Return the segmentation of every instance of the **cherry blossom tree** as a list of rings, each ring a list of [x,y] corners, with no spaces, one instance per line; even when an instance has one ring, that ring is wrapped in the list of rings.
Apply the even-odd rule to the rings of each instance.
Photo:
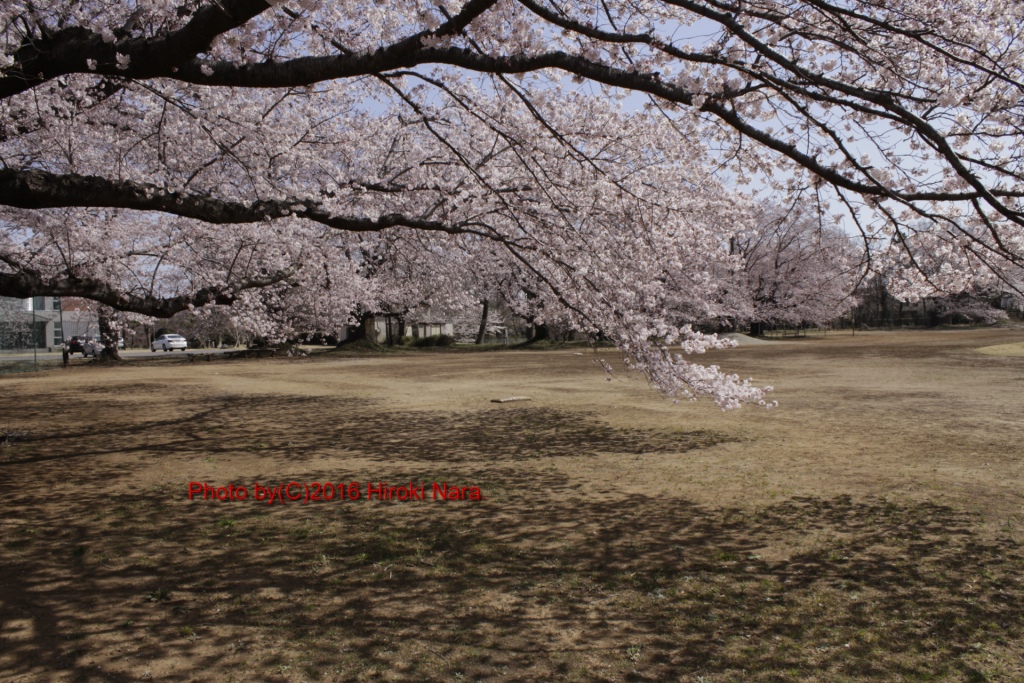
[[[965,321],[992,324],[1008,319],[1008,313],[993,306],[991,302],[992,294],[981,291],[966,291],[957,294],[935,300],[935,315],[939,318],[945,318],[953,323]]]
[[[475,269],[513,270],[529,282],[539,310],[615,340],[638,368],[671,397],[709,395],[725,407],[765,399],[762,391],[716,370],[688,363],[670,344],[695,353],[720,344],[687,328],[686,321],[736,313],[731,292],[720,274],[742,267],[724,243],[747,227],[753,212],[741,193],[757,188],[785,196],[813,193],[818,212],[859,228],[865,245],[905,276],[908,297],[971,283],[979,273],[1001,277],[1024,258],[1021,205],[1022,7],[1016,0],[775,1],[403,0],[391,3],[239,0],[105,3],[98,0],[8,1],[0,11],[0,295],[81,295],[120,310],[159,316],[213,303],[231,306],[271,330],[296,312],[321,328],[396,295],[372,257],[388,247],[392,259],[429,260],[441,300]],[[956,267],[936,269],[937,255]]]
[[[823,225],[817,212],[798,202],[787,207],[767,206],[758,211],[753,229],[732,238],[731,249],[743,257],[744,273],[751,303],[751,332],[759,335],[766,325],[783,324],[796,327],[804,323],[827,323],[846,312],[853,302],[851,295],[864,272],[862,255],[843,231],[832,225]]]
[[[0,350],[21,349],[31,347],[33,334],[32,315],[26,311],[24,301],[20,299],[14,299],[0,296]]]

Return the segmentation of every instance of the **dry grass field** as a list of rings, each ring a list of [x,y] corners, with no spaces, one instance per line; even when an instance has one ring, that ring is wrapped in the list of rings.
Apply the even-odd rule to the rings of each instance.
[[[841,335],[746,346],[702,358],[774,387],[780,408],[722,412],[706,402],[672,405],[635,377],[605,378],[591,350],[326,354],[306,359],[186,363],[182,357],[0,377],[0,428],[11,435],[0,454],[0,681],[41,681],[1024,681],[1024,356],[977,349],[1022,344],[1024,330],[977,330]],[[256,502],[253,487],[293,482],[358,482],[359,500]],[[367,501],[367,482],[426,483],[423,501]],[[246,501],[188,500],[189,482],[248,487]],[[484,500],[432,500],[432,482],[479,487]],[[497,404],[491,398],[529,395],[533,401]]]

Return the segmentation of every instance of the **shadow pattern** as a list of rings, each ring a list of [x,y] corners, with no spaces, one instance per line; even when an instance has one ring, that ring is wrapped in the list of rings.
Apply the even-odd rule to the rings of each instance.
[[[937,504],[899,505],[881,499],[797,498],[756,510],[706,508],[678,499],[587,489],[550,465],[556,458],[601,453],[681,453],[719,443],[722,434],[617,430],[585,414],[506,406],[462,414],[384,411],[380,405],[288,397],[213,398],[165,414],[108,415],[97,424],[86,407],[26,396],[12,411],[12,420],[32,425],[22,441],[1,451],[0,678],[13,681],[444,680],[549,681],[1021,680],[1024,551],[1011,533],[982,537],[972,515]],[[483,487],[485,501],[334,501],[305,506],[188,500],[183,480],[138,488],[144,468],[169,462],[186,475],[202,457],[238,462],[239,477],[273,478],[272,461],[299,481],[337,480],[337,466],[350,458],[352,479],[449,480]],[[45,421],[55,414],[64,426],[48,431]]]

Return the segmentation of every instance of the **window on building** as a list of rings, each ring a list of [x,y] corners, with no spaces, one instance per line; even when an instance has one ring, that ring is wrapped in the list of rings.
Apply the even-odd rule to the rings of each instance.
[[[55,321],[53,325],[53,346],[59,346],[64,343],[62,325],[60,321]]]
[[[61,301],[60,297],[52,297],[52,310],[57,311],[61,310]]]
[[[44,311],[46,307],[45,306],[46,297],[38,296],[33,298],[33,310],[38,311]]]

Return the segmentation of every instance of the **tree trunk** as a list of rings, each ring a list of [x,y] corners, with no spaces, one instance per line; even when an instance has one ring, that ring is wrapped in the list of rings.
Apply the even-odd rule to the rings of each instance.
[[[483,343],[486,331],[486,327],[488,322],[489,304],[489,299],[485,298],[482,300],[483,306],[479,330],[475,342],[478,346]]]
[[[764,335],[765,328],[765,324],[760,321],[753,321],[750,325],[750,335],[754,337],[759,337]]]
[[[348,326],[346,332],[346,338],[338,342],[337,346],[341,347],[354,342],[367,339],[367,322],[372,317],[372,313],[366,312],[357,315],[357,324],[354,326]]]
[[[525,343],[530,344],[545,340],[550,339],[550,330],[546,324],[541,323],[533,325],[533,332],[531,338]]]
[[[118,346],[119,336],[119,326],[115,323],[116,311],[110,307],[102,305],[98,307],[98,317],[101,342],[104,346],[100,356],[103,361],[120,361]]]
[[[360,315],[359,318],[359,333],[356,339],[367,340],[377,343],[376,321],[374,320],[375,316],[371,313],[367,312]],[[370,323],[372,319],[374,322],[374,328],[371,336]]]

